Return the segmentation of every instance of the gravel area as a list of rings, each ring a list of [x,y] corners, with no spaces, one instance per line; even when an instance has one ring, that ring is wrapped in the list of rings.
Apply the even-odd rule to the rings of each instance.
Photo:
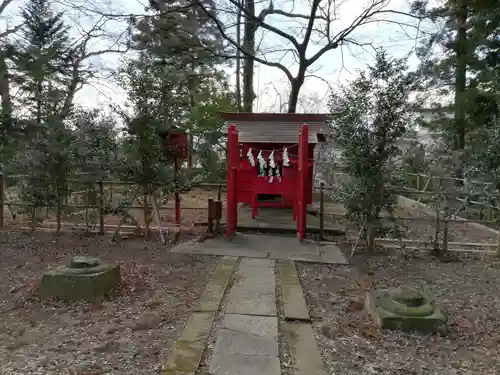
[[[141,240],[127,240],[111,246],[109,236],[80,236],[68,233],[56,236],[52,233],[1,232],[0,237],[0,270],[3,281],[0,285],[0,310],[2,317],[0,324],[0,374],[16,375],[27,374],[32,375],[43,374],[80,375],[117,374],[124,375],[147,374],[159,374],[165,356],[173,341],[177,338],[217,263],[217,257],[197,256],[168,253],[163,246],[152,242],[146,243]],[[108,298],[100,302],[90,303],[82,302],[74,303],[51,300],[41,300],[37,294],[40,277],[45,269],[67,262],[75,254],[95,255],[108,262],[121,265],[122,282],[119,288]]]
[[[500,347],[500,298],[498,292],[500,288],[500,262],[494,258],[462,257],[457,261],[446,263],[423,256],[417,257],[384,255],[354,259],[354,266],[337,266],[301,263],[297,266],[313,321],[317,339],[327,366],[327,375],[371,375],[375,374],[394,375],[459,375],[472,374],[491,375],[500,373],[500,362],[498,358]],[[431,335],[408,334],[391,331],[380,331],[363,311],[366,291],[398,286],[407,286],[425,290],[434,296],[439,306],[449,315],[450,331],[446,337]]]

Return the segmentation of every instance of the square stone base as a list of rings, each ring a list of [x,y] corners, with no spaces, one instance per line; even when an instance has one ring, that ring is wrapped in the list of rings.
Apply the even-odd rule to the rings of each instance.
[[[47,272],[43,275],[40,288],[40,295],[43,297],[53,297],[68,300],[95,300],[104,296],[116,287],[120,280],[120,270],[119,266],[110,266],[107,270],[93,274],[74,274],[63,272],[67,267],[61,267]]]
[[[447,331],[447,318],[437,307],[432,315],[424,316],[404,316],[395,314],[377,305],[376,300],[378,293],[376,292],[367,293],[366,306],[369,312],[378,326],[383,329],[396,330],[406,332],[438,333],[445,334]]]

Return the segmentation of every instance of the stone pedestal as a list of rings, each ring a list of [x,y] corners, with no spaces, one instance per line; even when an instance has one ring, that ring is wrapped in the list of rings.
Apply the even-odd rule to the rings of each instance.
[[[43,275],[40,288],[40,295],[43,297],[53,297],[68,300],[95,300],[104,296],[116,287],[120,281],[120,271],[119,266],[113,266],[102,263],[99,259],[83,257],[74,257],[69,266],[62,266],[47,272]]]
[[[417,291],[406,289],[389,289],[391,290],[376,291],[368,293],[366,301],[366,307],[373,317],[375,322],[383,329],[399,330],[407,332],[416,331],[426,333],[446,333],[447,329],[447,318],[435,305],[434,301],[429,297]]]

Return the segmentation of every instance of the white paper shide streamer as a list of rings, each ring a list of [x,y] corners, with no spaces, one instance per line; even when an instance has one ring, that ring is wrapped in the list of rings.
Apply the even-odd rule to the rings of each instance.
[[[255,167],[256,164],[255,159],[252,152],[252,148],[250,148],[247,153],[247,157],[252,167]]]
[[[275,151],[273,150],[270,155],[269,158],[269,166],[274,169],[275,167],[276,169],[276,164],[274,155]]]
[[[267,163],[266,162],[262,154],[262,151],[259,151],[257,158],[257,159],[259,163],[259,176],[264,176],[264,171]]]
[[[288,152],[287,148],[285,148],[283,154],[283,164],[286,168],[287,167],[290,165],[289,155],[288,157]]]
[[[271,184],[274,180],[274,169],[276,168],[276,164],[274,156],[274,150],[273,150],[270,155],[269,158],[269,166],[270,166],[268,174],[269,176],[269,181]]]

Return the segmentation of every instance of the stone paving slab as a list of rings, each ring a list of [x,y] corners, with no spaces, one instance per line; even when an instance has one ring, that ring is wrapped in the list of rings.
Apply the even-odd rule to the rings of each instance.
[[[312,326],[308,323],[290,323],[286,322],[286,330],[291,356],[294,375],[326,375],[325,366],[320,353],[313,331]]]
[[[319,244],[312,241],[305,241],[301,242],[294,236],[281,236],[250,234],[237,234],[230,241],[224,237],[220,237],[208,240],[201,243],[193,241],[180,244],[172,248],[171,252],[194,254],[217,255],[252,258],[285,259],[289,259],[299,261],[338,264],[347,264],[347,261],[337,245],[330,243],[324,243]]]
[[[276,307],[275,286],[275,279],[274,268],[268,265],[275,261],[269,260],[243,259],[240,264],[239,268],[235,274],[235,283],[229,293],[226,309],[226,313],[231,314],[257,315],[268,316],[276,316],[277,311]]]
[[[274,208],[268,208],[260,207],[256,217],[252,219],[252,211],[251,207],[240,207],[238,211],[238,229],[242,230],[262,230],[262,232],[272,232],[277,233],[281,232],[296,233],[297,227],[297,223],[293,219],[293,213],[292,209]],[[318,232],[320,227],[320,217],[308,213],[306,220],[307,232]],[[324,231],[327,233],[344,234],[345,230],[335,223],[327,220],[324,221]]]
[[[226,256],[260,258],[267,258],[267,252],[264,252],[250,249],[243,247],[234,246],[224,238],[216,238],[211,240],[207,240],[203,242],[191,241],[187,241],[175,246],[171,250],[171,252],[176,253],[209,255]]]
[[[191,342],[187,341],[176,341],[166,362],[164,369],[169,371],[173,371],[196,372],[199,366],[204,351],[206,346],[206,341],[195,341]]]
[[[286,320],[303,320],[310,321],[310,317],[296,269],[294,262],[290,260],[279,261],[279,280],[280,280],[283,293],[283,299],[284,315]]]
[[[278,322],[277,317],[269,317],[234,314],[226,314],[221,323],[221,328],[237,332],[243,332],[253,336],[266,338],[270,340],[277,340],[278,336]]]
[[[164,367],[166,371],[196,372],[199,366],[209,335],[215,316],[215,312],[194,312],[191,316],[178,340],[174,343]]]
[[[237,262],[237,258],[231,257],[224,257],[219,262],[214,274],[205,289],[197,304],[195,311],[205,311],[216,312],[218,309],[223,298],[225,290],[229,282]]]
[[[278,357],[279,354],[276,340],[270,340],[264,337],[257,337],[246,333],[230,331],[228,330],[220,329],[218,333],[214,352],[226,355],[232,355],[239,354],[243,355],[260,356]]]
[[[297,255],[291,254],[286,256],[286,258],[283,257],[282,251],[280,251],[276,254],[277,253],[271,253],[270,256],[273,259],[280,260],[287,259],[295,261],[307,262],[318,263],[324,263],[323,260],[320,255],[309,254]]]
[[[239,269],[239,271],[246,270],[251,270],[251,272],[254,272],[253,268],[256,267],[261,267],[274,268],[275,263],[274,260],[266,259],[243,259],[240,264]]]
[[[189,371],[170,371],[168,370],[163,372],[163,375],[195,375],[195,372]]]
[[[247,315],[227,314],[221,323],[215,347],[215,352],[227,354],[258,355],[275,357],[279,356],[277,341],[278,335],[278,324],[277,317],[249,316]]]
[[[186,324],[184,329],[181,335],[178,340],[191,342],[194,341],[200,341],[208,339],[209,334],[215,317],[215,312],[194,312]]]
[[[280,363],[279,358],[275,357],[239,355],[224,355],[214,354],[212,357],[212,361],[209,368],[209,373],[212,375],[280,375]]]
[[[237,286],[233,286],[229,294],[226,309],[226,313],[233,314],[260,315],[263,316],[275,316],[277,312],[275,295],[274,284],[266,286],[262,284],[261,285]]]
[[[323,263],[336,264],[348,264],[347,260],[338,246],[332,243],[327,244],[323,243],[318,246]]]

